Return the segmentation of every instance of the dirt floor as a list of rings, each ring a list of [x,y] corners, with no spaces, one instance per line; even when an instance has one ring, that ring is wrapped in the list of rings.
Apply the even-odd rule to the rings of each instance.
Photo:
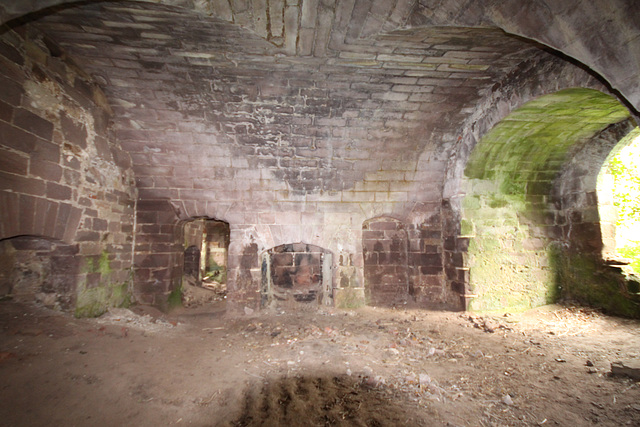
[[[483,317],[460,313],[366,308],[350,311],[327,309],[299,312],[262,312],[231,319],[224,316],[224,301],[195,308],[185,308],[168,315],[143,307],[113,311],[98,319],[81,319],[35,306],[6,301],[0,303],[0,424],[7,426],[149,426],[182,425],[207,426],[386,425],[461,426],[601,425],[605,426],[640,425],[640,385],[632,379],[610,375],[612,361],[640,361],[640,323],[611,317],[587,309],[548,306],[519,315]]]

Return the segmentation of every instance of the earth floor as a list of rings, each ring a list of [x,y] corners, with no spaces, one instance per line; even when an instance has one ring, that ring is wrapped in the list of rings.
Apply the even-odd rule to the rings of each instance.
[[[640,360],[640,322],[611,317],[586,309],[548,305],[522,314],[482,316],[459,313],[365,307],[357,310],[320,309],[297,311],[264,311],[234,318],[225,316],[224,301],[193,308],[184,308],[166,315],[147,307],[114,310],[98,319],[81,319],[32,305],[3,300],[0,305],[0,418],[5,426],[137,426],[192,425],[196,426],[303,425],[527,426],[640,425],[640,384],[631,379],[611,375],[611,362]]]

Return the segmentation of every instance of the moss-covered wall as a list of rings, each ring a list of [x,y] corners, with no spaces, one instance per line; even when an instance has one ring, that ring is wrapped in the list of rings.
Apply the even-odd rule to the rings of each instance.
[[[557,246],[549,246],[549,254],[550,264],[553,270],[555,283],[561,293],[563,299],[600,308],[608,313],[622,316],[640,318],[640,294],[639,283],[635,280],[626,278],[619,267],[606,265],[601,258],[589,253],[581,253]]]
[[[577,88],[564,90],[533,100],[509,115],[484,136],[474,149],[465,170],[466,181],[462,184],[466,195],[462,205],[462,234],[471,237],[466,262],[469,269],[470,290],[475,296],[470,303],[471,310],[526,309],[554,301],[558,298],[557,276],[549,256],[550,245],[563,239],[562,228],[566,219],[559,213],[562,207],[552,200],[551,195],[555,180],[559,177],[571,147],[575,144],[589,140],[608,126],[628,118],[629,112],[613,98],[595,90]]]

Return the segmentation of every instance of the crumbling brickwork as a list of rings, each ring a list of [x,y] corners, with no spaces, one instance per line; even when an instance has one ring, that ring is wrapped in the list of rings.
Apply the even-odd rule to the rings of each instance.
[[[57,294],[58,303],[83,315],[99,314],[112,304],[123,303],[131,285],[131,274],[134,204],[136,197],[129,155],[118,148],[109,129],[110,109],[104,95],[91,79],[63,54],[59,46],[32,28],[22,28],[18,31],[5,31],[0,41],[1,80],[0,105],[2,112],[0,121],[0,239],[22,236],[46,237],[56,243],[43,242],[33,244],[47,246],[52,252],[45,256],[42,252],[37,255],[50,264],[54,276],[63,268],[68,282],[62,287],[51,283],[60,280],[51,278],[48,283],[43,283],[41,292]],[[18,252],[33,250],[31,244],[8,243]]]

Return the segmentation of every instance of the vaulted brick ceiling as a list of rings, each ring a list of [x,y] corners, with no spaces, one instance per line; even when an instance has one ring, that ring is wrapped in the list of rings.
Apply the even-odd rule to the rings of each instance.
[[[429,174],[415,178],[419,157],[427,150],[437,157],[446,156],[447,145],[434,146],[431,141],[455,141],[455,135],[477,101],[523,61],[548,55],[537,47],[495,29],[431,27],[399,30],[378,34],[384,25],[376,16],[395,15],[390,10],[361,15],[354,10],[347,18],[338,12],[328,20],[324,3],[306,2],[293,39],[286,35],[288,8],[279,13],[253,14],[251,23],[240,11],[231,16],[218,10],[217,14],[250,29],[184,9],[141,3],[105,3],[68,8],[39,20],[37,25],[75,59],[103,88],[114,111],[118,138],[132,156],[142,198],[221,199],[211,188],[224,186],[244,190],[231,182],[248,177],[247,189],[256,190],[262,179],[274,178],[287,184],[280,189],[299,194],[350,189],[363,179],[378,181],[429,181]]]

